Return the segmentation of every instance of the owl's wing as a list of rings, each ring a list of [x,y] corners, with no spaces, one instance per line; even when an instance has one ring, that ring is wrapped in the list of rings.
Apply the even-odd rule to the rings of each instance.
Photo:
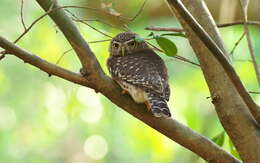
[[[123,81],[136,86],[142,88],[155,91],[156,92],[167,100],[169,99],[170,92],[169,89],[167,71],[165,66],[161,58],[151,50],[146,50],[148,51],[143,51],[138,53],[122,57],[115,57],[111,58],[108,60],[108,64],[109,70],[114,80],[119,81]]]

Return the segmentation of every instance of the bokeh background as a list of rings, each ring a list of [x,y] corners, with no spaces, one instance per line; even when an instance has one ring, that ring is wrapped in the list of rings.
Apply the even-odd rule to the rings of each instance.
[[[119,108],[103,96],[90,89],[77,85],[56,77],[50,77],[45,73],[13,56],[7,55],[0,63],[0,163],[90,163],[94,162],[109,163],[135,162],[140,163],[150,162],[155,163],[172,163],[205,162],[188,150],[182,147],[144,124]],[[201,70],[199,67],[160,54],[165,61],[169,70],[170,82],[172,93],[169,104],[174,118],[196,131],[210,138],[220,134],[223,130],[210,99],[206,99],[210,95]],[[71,48],[55,25],[49,18],[45,17],[37,24],[31,30],[18,44],[20,46],[52,63],[56,63],[64,52]],[[163,0],[148,0],[144,9],[138,18],[128,24],[129,29],[145,37],[151,32],[143,29],[148,26],[180,27]],[[0,35],[13,41],[23,32],[20,15],[21,0],[0,0]],[[139,9],[143,1],[137,0],[128,1],[112,0],[97,0],[72,1],[64,0],[59,2],[64,5],[74,5],[98,8],[107,7],[116,14],[120,14],[125,17],[132,17]],[[243,82],[249,90],[256,91],[260,90],[256,81],[253,67],[251,63],[245,39],[243,39],[231,57],[232,62]],[[116,18],[89,10],[69,9],[76,15],[87,20],[99,19],[99,22],[89,21],[88,23],[109,35],[114,36],[121,31],[122,26]],[[206,1],[215,20],[219,23],[230,22],[241,19],[239,5],[237,0],[231,0],[211,1]],[[243,26],[234,26],[220,29],[221,35],[229,52],[243,32]],[[30,23],[44,13],[35,1],[24,0],[24,12],[25,22],[28,28]],[[178,46],[178,55],[188,58],[193,61],[197,61],[186,39],[173,37],[169,37]],[[108,42],[90,44],[105,72],[107,72],[105,63],[108,56]],[[60,61],[59,65],[76,72],[80,70],[80,63],[73,51],[69,51]],[[83,24],[76,23],[82,34],[87,41],[93,41],[109,39],[103,35]],[[250,26],[258,62],[260,57],[260,31],[258,27]],[[249,20],[259,20],[260,5],[259,0],[251,0],[249,15]],[[223,146],[227,151],[231,151],[228,138],[226,135]],[[252,95],[259,104],[260,102],[260,95]],[[117,26],[115,28],[103,22]]]

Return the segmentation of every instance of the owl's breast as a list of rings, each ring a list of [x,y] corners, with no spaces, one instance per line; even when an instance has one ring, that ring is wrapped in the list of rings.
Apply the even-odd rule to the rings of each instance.
[[[148,101],[148,97],[146,92],[144,90],[133,85],[122,81],[117,81],[118,83],[121,87],[121,88],[125,90],[129,93],[136,103],[143,103],[147,101]]]

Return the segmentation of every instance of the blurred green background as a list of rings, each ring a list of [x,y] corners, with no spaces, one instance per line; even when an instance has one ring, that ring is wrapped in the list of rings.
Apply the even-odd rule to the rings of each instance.
[[[100,94],[96,94],[93,90],[77,85],[56,77],[50,77],[45,73],[13,56],[7,55],[0,63],[0,163],[77,163],[108,162],[169,163],[205,162],[197,156],[144,124],[116,106]],[[166,62],[169,72],[171,89],[172,93],[169,104],[174,118],[196,131],[210,138],[214,137],[223,131],[223,130],[210,99],[206,99],[210,95],[201,70],[195,66],[160,54]],[[54,64],[65,51],[71,48],[55,25],[49,18],[45,17],[41,22],[34,26],[30,32],[18,43],[18,45]],[[130,29],[145,37],[151,32],[143,29],[148,26],[175,27],[180,26],[174,18],[163,0],[148,0],[144,9],[136,20],[128,24]],[[23,32],[20,16],[20,0],[0,0],[0,35],[13,41]],[[253,67],[251,63],[245,39],[243,39],[232,56],[232,62],[243,82],[249,90],[259,91],[256,80]],[[143,2],[138,0],[128,1],[110,0],[98,0],[72,1],[62,0],[59,4],[86,6],[99,8],[112,4],[111,9],[125,17],[132,17],[138,10]],[[70,9],[71,12],[84,19],[98,19],[118,27],[114,28],[103,23],[92,21],[87,23],[112,36],[122,31],[117,28],[123,27],[115,18],[88,10]],[[207,1],[214,17],[218,23],[229,22],[239,19],[239,5],[234,1],[221,0],[216,4],[212,1]],[[221,34],[229,52],[243,32],[243,26],[221,28]],[[27,26],[44,12],[35,1],[24,0],[24,12],[25,22]],[[178,55],[188,58],[193,61],[197,61],[186,39],[182,38],[169,37],[178,46]],[[108,42],[89,44],[106,72],[106,60],[108,56]],[[80,63],[73,51],[65,54],[58,65],[76,72],[80,70]],[[82,34],[87,41],[94,41],[108,38],[83,24],[76,23]],[[258,61],[260,57],[260,35],[259,28],[251,27],[254,45]],[[251,1],[249,20],[259,20],[259,12],[253,12],[260,8],[260,4],[256,1]],[[222,147],[229,151],[230,150],[227,136]],[[256,95],[252,95],[259,104],[260,98]]]

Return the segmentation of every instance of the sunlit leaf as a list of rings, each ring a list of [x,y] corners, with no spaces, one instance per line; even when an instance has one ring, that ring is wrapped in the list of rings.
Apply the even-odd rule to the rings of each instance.
[[[176,55],[177,53],[177,48],[174,42],[173,43],[170,39],[160,36],[155,36],[156,41],[157,43],[160,47],[165,53],[167,55],[172,57]]]
[[[241,160],[241,159],[238,152],[237,151],[231,139],[229,137],[229,141],[230,153],[237,158]]]
[[[152,32],[150,32],[148,36],[148,37],[153,36],[154,36],[154,33]]]
[[[211,139],[211,140],[220,146],[223,146],[225,138],[225,133],[223,130],[222,132]]]

